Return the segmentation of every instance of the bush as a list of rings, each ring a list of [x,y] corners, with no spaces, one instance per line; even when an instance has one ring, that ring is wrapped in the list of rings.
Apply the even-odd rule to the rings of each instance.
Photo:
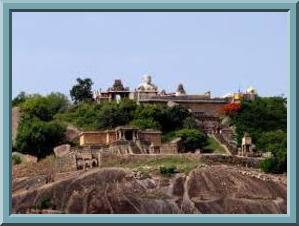
[[[146,119],[136,119],[132,121],[131,122],[130,124],[138,128],[143,129],[160,129],[160,127],[159,123],[150,118]]]
[[[185,118],[185,120],[183,122],[183,128],[190,129],[194,129],[198,128],[197,122],[196,121],[194,117],[188,116],[190,117]]]
[[[77,84],[74,85],[70,91],[70,94],[71,98],[75,103],[76,104],[80,102],[88,102],[93,100],[92,86],[93,84],[92,80],[89,78],[84,79],[78,78],[76,79],[77,83]]]
[[[257,147],[261,150],[265,151],[266,152],[271,152],[273,156],[271,159],[264,160],[262,165],[261,166],[262,169],[267,172],[279,173],[286,172],[287,168],[287,133],[281,130],[276,130],[278,131],[270,131],[262,134],[259,138],[257,143]]]
[[[36,156],[39,158],[45,157],[47,155],[52,153],[54,147],[64,142],[64,134],[66,129],[64,125],[60,123],[54,122],[45,122],[40,120],[36,118],[28,118],[24,117],[21,121],[19,126],[15,144],[15,147],[19,152]]]
[[[21,157],[17,155],[13,155],[12,158],[13,164],[16,165],[23,163],[22,162],[22,161]]]
[[[143,120],[148,120],[154,122],[157,126],[159,123],[159,127],[163,132],[167,132],[179,129],[182,129],[184,124],[185,119],[192,116],[190,112],[185,108],[183,106],[177,105],[173,107],[169,107],[164,105],[157,105],[153,104],[155,105],[142,105],[137,107],[134,115],[134,119]]]
[[[195,151],[195,149],[200,148],[201,148],[207,144],[207,137],[204,133],[199,130],[195,129],[181,129],[183,130],[176,131],[175,135],[177,136],[175,137],[181,137],[183,141],[183,144],[185,151]]]
[[[18,106],[24,102],[25,102],[25,101],[27,98],[26,93],[22,91],[22,92],[19,93],[12,101],[12,105],[13,107]]]
[[[177,173],[176,167],[172,166],[170,167],[160,167],[160,174],[168,176],[172,176],[170,175]]]
[[[66,96],[60,93],[52,93],[49,95],[44,97],[40,95],[34,95],[28,96],[24,102],[20,105],[21,107],[22,112],[26,114],[31,117],[36,117],[41,120],[45,121],[49,121],[53,120],[55,114],[60,113],[66,111],[66,110],[69,105],[69,104],[68,100]]]
[[[287,115],[286,100],[281,97],[271,97],[263,98],[259,97],[253,101],[242,101],[240,110],[238,113],[231,116],[231,122],[236,126],[237,140],[239,145],[241,145],[241,140],[244,134],[244,132],[248,132],[253,139],[253,142],[256,143],[259,137],[265,132],[279,130],[286,132],[287,126]]]
[[[271,158],[266,159],[262,161],[261,160],[260,167],[264,172],[271,173],[281,173],[286,172],[286,158],[283,162],[278,159],[279,158],[273,157]]]

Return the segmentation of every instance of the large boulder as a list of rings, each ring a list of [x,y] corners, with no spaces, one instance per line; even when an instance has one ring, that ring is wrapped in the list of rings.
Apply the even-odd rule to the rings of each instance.
[[[13,142],[14,142],[17,135],[17,131],[19,124],[21,116],[20,107],[13,107],[12,110],[12,136]]]
[[[58,157],[62,157],[67,154],[71,152],[71,146],[68,144],[64,144],[62,145],[56,146],[54,149],[55,156]]]
[[[65,136],[66,140],[69,141],[74,141],[74,140],[79,138],[79,133],[80,135],[81,131],[75,127],[71,125],[68,125],[66,129]]]

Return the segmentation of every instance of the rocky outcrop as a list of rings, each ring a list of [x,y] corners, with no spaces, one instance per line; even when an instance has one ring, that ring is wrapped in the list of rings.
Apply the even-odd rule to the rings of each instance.
[[[17,131],[21,117],[20,107],[13,107],[12,110],[12,136],[13,142],[14,142],[17,135]]]
[[[255,171],[243,170],[232,166],[220,165],[209,166],[201,165],[187,175],[179,173],[171,177],[158,175],[144,176],[142,172],[126,170],[121,168],[110,168],[94,169],[59,179],[52,183],[29,189],[27,191],[21,190],[19,181],[19,193],[14,189],[12,203],[14,213],[35,213],[41,211],[57,211],[63,213],[103,213],[120,214],[124,213],[137,214],[169,214],[188,213],[192,214],[233,213],[261,214],[266,213],[286,213],[287,205],[286,201],[287,197],[286,184],[278,180],[274,180],[275,176],[266,176]]]

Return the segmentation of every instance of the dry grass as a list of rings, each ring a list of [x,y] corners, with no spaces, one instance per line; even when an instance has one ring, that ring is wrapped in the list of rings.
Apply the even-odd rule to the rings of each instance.
[[[18,165],[14,165],[12,168],[12,176],[15,178],[25,177],[41,175],[47,175],[51,172],[55,171],[55,157],[56,156],[52,155],[35,163],[33,162],[25,162]]]
[[[199,159],[191,157],[188,155],[170,155],[168,156],[149,156],[142,158],[135,159],[125,158],[116,158],[109,161],[104,161],[101,167],[121,167],[131,169],[135,169],[142,172],[145,177],[151,173],[159,173],[160,167],[164,167],[168,168],[171,167],[175,167],[178,172],[187,174],[193,169],[197,167],[200,163]]]

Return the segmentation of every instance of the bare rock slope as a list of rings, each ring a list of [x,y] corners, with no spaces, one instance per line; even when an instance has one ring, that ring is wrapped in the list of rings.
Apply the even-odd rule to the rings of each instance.
[[[52,183],[45,184],[41,186],[13,193],[13,213],[28,213],[42,209],[62,213],[117,213],[122,214],[126,213],[139,214],[197,213],[201,214],[218,213],[286,213],[287,204],[286,201],[286,184],[274,179],[249,172],[240,171],[237,167],[221,165],[208,166],[204,165],[191,171],[188,176],[180,174],[170,177],[160,176],[156,175],[142,179],[136,178],[136,174],[131,171],[120,168],[108,168],[96,169],[57,180]]]

